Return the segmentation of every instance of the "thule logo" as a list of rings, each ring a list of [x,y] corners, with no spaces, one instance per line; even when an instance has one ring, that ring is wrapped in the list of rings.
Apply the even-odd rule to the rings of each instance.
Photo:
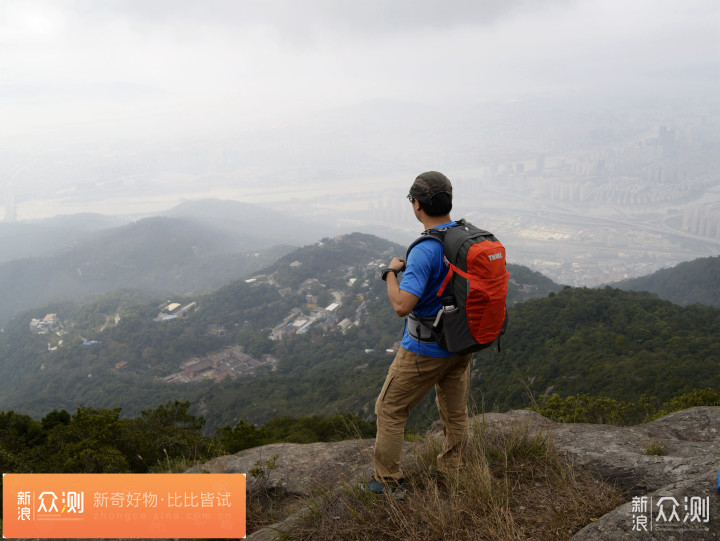
[[[488,257],[489,260],[492,261],[499,259],[502,259],[503,256],[502,253],[497,253],[495,254],[489,254]]]

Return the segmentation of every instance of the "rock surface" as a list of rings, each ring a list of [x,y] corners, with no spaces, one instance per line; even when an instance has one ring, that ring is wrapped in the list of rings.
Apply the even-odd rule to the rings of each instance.
[[[339,442],[329,443],[296,444],[288,443],[272,444],[245,450],[233,455],[219,457],[207,463],[190,469],[188,473],[196,473],[201,471],[231,473],[247,473],[254,468],[265,468],[268,477],[264,480],[259,476],[248,475],[248,486],[250,490],[263,481],[269,488],[281,490],[292,495],[307,496],[320,487],[332,487],[346,480],[355,478],[368,468],[372,455],[373,440],[348,440]],[[275,458],[273,468],[269,468],[267,464]]]
[[[627,493],[629,501],[586,527],[573,537],[573,541],[634,539],[681,540],[720,539],[720,497],[715,488],[720,465],[720,407],[698,407],[674,413],[650,423],[629,427],[602,425],[555,423],[533,412],[523,410],[486,414],[475,419],[475,427],[480,423],[502,430],[520,425],[532,432],[540,431],[547,433],[558,452],[567,456],[577,467],[590,469],[603,480],[616,484]],[[275,444],[247,450],[231,456],[220,457],[190,471],[245,472],[277,455],[274,466],[264,481],[271,488],[302,497],[311,494],[314,489],[332,487],[344,482],[367,477],[370,473],[373,440],[354,440],[335,443],[295,444]],[[248,540],[267,540],[276,538],[278,531],[291,531],[296,517],[292,516],[285,521],[249,535]],[[663,451],[660,456],[647,454],[652,446]],[[249,489],[260,480],[248,476]],[[645,526],[647,531],[636,531]]]
[[[634,500],[620,507],[585,528],[573,537],[573,541],[582,541],[599,539],[618,540],[638,538],[664,540],[672,539],[693,540],[720,539],[720,495],[717,491],[717,477],[720,466],[720,407],[698,407],[674,413],[650,423],[631,427],[612,427],[593,425],[560,425],[552,428],[551,434],[557,448],[568,452],[579,466],[591,468],[605,479],[617,482]],[[656,441],[664,449],[661,456],[649,456],[646,449]],[[647,530],[638,531],[640,516],[645,516]],[[647,511],[642,514],[639,510],[643,498],[647,498]],[[697,508],[693,514],[693,504],[704,507],[701,513]]]
[[[292,506],[293,499],[297,502],[321,490],[331,489],[345,482],[360,479],[368,479],[372,471],[373,439],[324,443],[300,444],[285,443],[273,444],[245,450],[233,455],[219,457],[201,465],[191,468],[188,473],[210,472],[215,473],[247,473],[254,468],[262,468],[267,476],[247,476],[248,489],[252,491],[264,484],[263,489],[282,493],[289,510],[298,509],[298,505]],[[299,518],[296,514],[292,514],[281,522],[248,535],[247,539],[257,541],[268,541],[276,538],[279,531],[291,531]],[[405,443],[405,454],[408,455],[414,444]],[[268,462],[272,462],[272,468],[268,467]]]

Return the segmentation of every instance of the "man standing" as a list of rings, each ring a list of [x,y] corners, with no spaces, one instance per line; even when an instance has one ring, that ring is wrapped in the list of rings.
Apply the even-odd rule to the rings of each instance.
[[[415,406],[434,385],[436,390],[436,399],[445,438],[444,448],[437,460],[439,470],[453,470],[461,466],[462,454],[467,441],[468,418],[467,403],[471,354],[457,355],[442,348],[433,339],[430,332],[417,318],[434,317],[442,307],[442,302],[436,295],[447,273],[443,258],[443,248],[440,242],[426,241],[414,245],[406,260],[395,257],[381,275],[387,283],[388,298],[398,316],[408,318],[400,348],[393,362],[376,403],[377,435],[374,451],[374,479],[365,486],[373,493],[393,492],[396,498],[404,497],[403,472],[401,466],[405,424],[411,408]],[[452,185],[443,173],[432,171],[420,174],[415,180],[408,195],[416,217],[426,229],[448,227],[455,224],[450,217],[452,206]],[[404,272],[402,280],[398,280],[398,272]]]

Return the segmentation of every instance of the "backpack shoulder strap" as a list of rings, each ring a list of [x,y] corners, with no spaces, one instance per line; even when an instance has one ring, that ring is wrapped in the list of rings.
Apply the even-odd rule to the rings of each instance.
[[[416,239],[410,244],[407,250],[406,255],[406,261],[409,256],[411,250],[417,245],[426,240],[433,239],[438,241],[443,245],[443,240],[444,234],[443,236],[439,236],[435,234],[428,232],[432,230],[429,230],[424,232]]]
[[[418,244],[428,239],[434,239],[440,242],[444,248],[445,234],[451,229],[465,224],[465,220],[461,219],[454,224],[440,229],[432,228],[425,231],[408,247],[406,254],[406,260],[409,255],[411,250]]]

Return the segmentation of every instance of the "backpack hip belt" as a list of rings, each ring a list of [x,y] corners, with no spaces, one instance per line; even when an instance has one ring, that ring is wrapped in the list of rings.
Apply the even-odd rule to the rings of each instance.
[[[410,336],[414,339],[422,343],[436,343],[437,339],[435,334],[433,331],[433,324],[436,318],[419,316],[414,313],[410,313],[407,317],[407,329]]]

